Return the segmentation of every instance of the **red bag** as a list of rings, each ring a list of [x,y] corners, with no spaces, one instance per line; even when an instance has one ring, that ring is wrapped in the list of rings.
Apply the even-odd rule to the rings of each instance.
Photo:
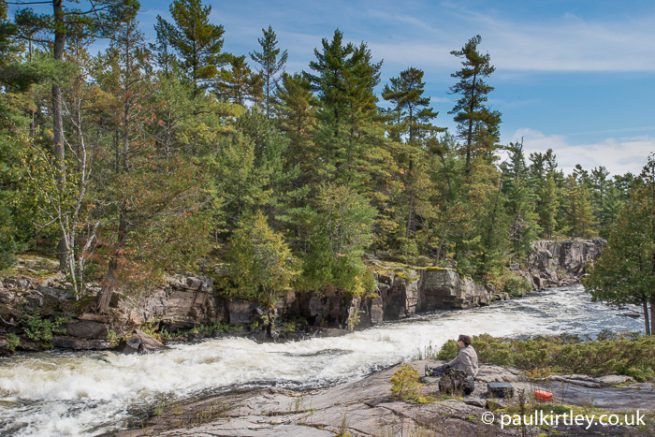
[[[552,395],[554,394],[548,391],[538,389],[534,391],[534,396],[536,400],[547,402],[545,401],[553,401],[554,396]]]

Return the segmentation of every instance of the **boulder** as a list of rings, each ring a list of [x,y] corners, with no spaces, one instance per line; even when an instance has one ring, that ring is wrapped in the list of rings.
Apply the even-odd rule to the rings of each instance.
[[[136,329],[131,336],[124,341],[121,350],[125,353],[146,353],[166,349],[166,347],[163,343],[151,336],[137,329]]]
[[[75,296],[70,290],[41,285],[37,288],[39,292],[43,295],[51,298],[57,301],[75,301]]]
[[[104,350],[113,348],[108,340],[100,339],[90,339],[68,336],[55,336],[52,340],[52,345],[57,348],[77,350]]]
[[[31,278],[19,276],[12,276],[10,277],[5,277],[2,281],[3,288],[12,289],[24,290],[36,288],[34,286],[34,282]]]
[[[553,375],[549,377],[550,380],[555,381],[591,388],[598,388],[602,386],[602,385],[597,379],[587,375],[571,374],[573,375]]]
[[[481,408],[485,408],[486,406],[486,401],[478,397],[466,397],[465,396],[464,401],[465,404],[475,406]]]
[[[372,298],[367,299],[364,303],[368,308],[368,312],[370,320],[371,325],[376,325],[382,323],[384,319],[384,307],[382,298],[379,295],[378,297]]]
[[[598,378],[600,383],[606,386],[611,386],[630,383],[634,383],[635,382],[634,378],[626,375],[607,375]]]
[[[106,339],[108,331],[108,325],[94,321],[84,320],[74,320],[65,325],[66,332],[69,336],[81,338],[94,339]]]
[[[573,374],[571,375],[553,375],[549,377],[550,380],[589,388],[596,388],[605,387],[636,382],[632,377],[624,375],[608,375],[600,377],[594,377],[586,375]]]
[[[482,365],[480,368],[475,380],[485,384],[491,382],[519,382],[523,380],[523,378],[520,371],[516,369],[508,367],[504,367],[493,365]]]
[[[168,282],[174,289],[183,290],[187,290],[208,292],[213,289],[213,279],[206,277],[201,277],[189,275],[182,275],[178,274],[168,278]]]
[[[3,325],[13,327],[19,321],[37,314],[41,316],[51,316],[61,312],[63,303],[65,303],[64,296],[67,296],[68,291],[41,286],[35,280],[19,276],[0,278],[0,326]]]
[[[16,298],[16,294],[10,290],[4,289],[0,289],[0,304],[11,304]]]

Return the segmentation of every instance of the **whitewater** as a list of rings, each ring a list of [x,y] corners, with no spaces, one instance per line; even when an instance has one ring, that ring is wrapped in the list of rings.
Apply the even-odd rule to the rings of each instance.
[[[125,427],[133,416],[159,403],[210,393],[215,393],[260,386],[281,386],[299,389],[315,388],[361,378],[378,369],[437,351],[444,342],[462,333],[473,335],[487,333],[497,336],[519,336],[569,334],[593,337],[603,330],[618,332],[643,331],[643,319],[634,318],[636,307],[616,308],[592,301],[579,285],[548,290],[481,308],[425,314],[397,322],[391,322],[338,337],[314,338],[293,342],[260,344],[243,337],[226,337],[189,344],[176,344],[166,351],[144,355],[127,355],[108,351],[76,353],[54,352],[23,354],[0,359],[0,435],[17,436],[70,436],[95,435]]]

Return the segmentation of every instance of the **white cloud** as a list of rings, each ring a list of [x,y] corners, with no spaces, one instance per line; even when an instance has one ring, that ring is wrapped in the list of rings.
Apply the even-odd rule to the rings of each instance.
[[[448,97],[435,96],[431,96],[430,99],[431,99],[431,103],[454,103],[456,99]]]
[[[651,17],[625,22],[596,23],[567,19],[554,23],[543,24],[535,23],[519,23],[500,20],[485,20],[488,30],[487,46],[492,54],[494,61],[499,68],[513,70],[566,71],[655,71],[655,45],[652,41],[652,30],[655,26],[655,20]]]
[[[548,135],[536,130],[527,128],[520,128],[511,137],[511,141],[520,141],[523,137],[524,149],[527,155],[532,152],[543,152],[550,148],[555,152],[559,167],[566,172],[570,172],[577,163],[588,169],[599,166],[605,166],[613,174],[623,174],[629,172],[638,174],[646,163],[649,153],[655,153],[655,137],[609,138],[594,144],[580,144],[576,145],[570,144],[564,135]]]
[[[433,24],[411,16],[378,12],[374,16],[392,26],[410,26],[411,30],[398,34],[390,30],[391,39],[384,33],[385,39],[381,40],[378,34],[369,42],[376,54],[392,64],[416,64],[424,68],[452,68],[458,62],[449,52],[461,46],[474,32],[483,35],[483,50],[490,51],[494,63],[499,70],[526,71],[620,71],[655,72],[655,46],[653,42],[654,16],[600,21],[590,21],[566,14],[551,22],[502,19],[490,15],[466,10],[459,5],[447,6],[439,22]]]

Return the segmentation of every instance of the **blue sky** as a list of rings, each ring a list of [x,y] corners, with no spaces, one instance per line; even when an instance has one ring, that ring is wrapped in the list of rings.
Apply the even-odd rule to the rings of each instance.
[[[490,1],[480,0],[439,1],[435,0],[347,0],[318,1],[314,0],[205,0],[213,7],[212,20],[225,26],[225,49],[236,54],[245,54],[255,49],[263,26],[273,25],[282,47],[289,50],[288,71],[299,71],[306,68],[322,38],[329,37],[338,26],[349,41],[367,41],[376,60],[383,60],[382,84],[408,66],[425,69],[426,88],[439,115],[438,121],[442,126],[454,127],[449,112],[453,104],[447,88],[454,83],[449,74],[458,68],[458,60],[448,53],[462,46],[467,39],[478,33],[482,36],[481,50],[489,52],[497,70],[491,82],[496,88],[490,100],[491,105],[503,113],[502,142],[523,138],[527,152],[554,148],[563,169],[568,170],[578,162],[587,168],[604,164],[612,173],[639,172],[649,152],[655,152],[655,1],[555,0]],[[168,1],[142,0],[140,19],[143,30],[150,37],[157,14],[168,17]]]

